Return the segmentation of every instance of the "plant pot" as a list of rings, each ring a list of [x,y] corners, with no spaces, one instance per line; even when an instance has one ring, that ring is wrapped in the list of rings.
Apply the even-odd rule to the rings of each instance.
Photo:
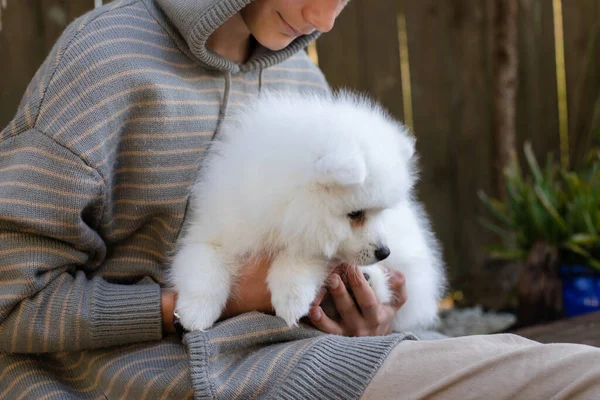
[[[564,310],[566,316],[570,317],[583,314],[594,311],[600,311],[600,272],[594,269],[581,265],[562,265],[560,268],[560,277],[562,282],[562,286]]]
[[[538,241],[532,247],[520,273],[517,288],[518,307],[517,316],[517,324],[519,328],[555,321],[563,317],[562,285],[557,266],[559,265],[557,248],[543,241]]]

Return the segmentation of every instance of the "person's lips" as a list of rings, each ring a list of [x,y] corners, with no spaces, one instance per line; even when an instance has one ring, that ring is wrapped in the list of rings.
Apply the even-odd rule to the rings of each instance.
[[[290,24],[286,21],[280,13],[278,13],[278,14],[283,22],[286,29],[290,35],[291,36],[297,37],[302,35],[302,32],[301,32],[295,28]]]

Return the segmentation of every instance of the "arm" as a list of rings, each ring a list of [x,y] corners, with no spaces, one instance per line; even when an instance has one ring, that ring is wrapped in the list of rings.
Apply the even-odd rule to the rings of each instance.
[[[341,315],[341,321],[333,320],[327,316],[319,305],[323,299],[324,291],[314,302],[308,316],[312,324],[317,328],[327,333],[338,334],[348,336],[362,336],[385,335],[391,333],[394,316],[406,301],[407,297],[404,278],[400,272],[390,270],[389,284],[393,294],[393,300],[388,304],[380,304],[369,284],[362,273],[350,273],[354,267],[346,266],[341,270],[337,270],[328,277],[329,287],[328,292],[332,296],[338,311]],[[235,291],[231,297],[221,318],[225,319],[251,311],[272,313],[271,296],[266,284],[266,279],[270,264],[269,259],[262,259],[255,265],[245,268],[238,284],[234,285]],[[165,303],[163,320],[167,331],[175,331],[172,325],[173,309],[177,296],[165,289]],[[337,273],[347,274],[349,284],[356,300],[351,297],[344,284],[331,284],[341,279]]]
[[[162,335],[161,302],[160,288],[158,284],[121,285],[108,282],[100,277],[90,277],[101,264],[106,254],[106,246],[96,230],[103,213],[105,190],[102,179],[96,171],[71,152],[40,132],[30,130],[0,141],[0,352],[19,353],[34,353],[77,350],[161,339]]]

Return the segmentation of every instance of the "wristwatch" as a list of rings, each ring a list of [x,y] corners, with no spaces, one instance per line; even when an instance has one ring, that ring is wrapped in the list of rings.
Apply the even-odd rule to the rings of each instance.
[[[178,335],[182,337],[187,331],[183,326],[181,323],[180,316],[177,311],[178,310],[174,310],[173,315],[173,324]]]

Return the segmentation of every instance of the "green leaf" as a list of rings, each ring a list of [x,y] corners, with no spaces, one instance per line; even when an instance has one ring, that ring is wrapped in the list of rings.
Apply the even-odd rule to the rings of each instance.
[[[579,255],[587,259],[592,257],[589,252],[584,249],[578,245],[570,243],[565,243],[564,242],[563,247],[574,253]]]
[[[547,198],[546,193],[543,192],[539,186],[535,186],[535,192],[546,210],[553,218],[554,220],[563,231],[567,233],[568,229],[565,221]]]
[[[512,203],[517,203],[522,201],[522,197],[519,193],[514,182],[511,180],[507,180],[506,185],[507,192],[508,196],[508,200]]]
[[[597,235],[598,233],[592,221],[590,214],[587,212],[585,212],[583,216],[586,226],[589,232],[593,234],[593,235]]]
[[[490,258],[497,260],[514,260],[516,261],[525,259],[527,255],[527,252],[521,250],[515,249],[499,249],[495,250],[491,250],[489,254]]]
[[[514,234],[508,230],[502,228],[488,220],[484,218],[478,218],[480,224],[485,228],[498,235],[504,239],[510,239]]]
[[[481,189],[478,193],[478,197],[490,212],[501,222],[507,226],[512,227],[512,222],[509,217],[505,213],[505,205],[499,201],[494,199],[489,198]]]
[[[600,243],[600,236],[596,235],[584,234],[574,234],[567,242],[567,243],[576,245],[585,246],[590,246],[595,244]]]
[[[538,163],[535,156],[530,142],[526,142],[524,146],[524,151],[527,162],[536,182],[542,182],[543,180],[542,174]]]

